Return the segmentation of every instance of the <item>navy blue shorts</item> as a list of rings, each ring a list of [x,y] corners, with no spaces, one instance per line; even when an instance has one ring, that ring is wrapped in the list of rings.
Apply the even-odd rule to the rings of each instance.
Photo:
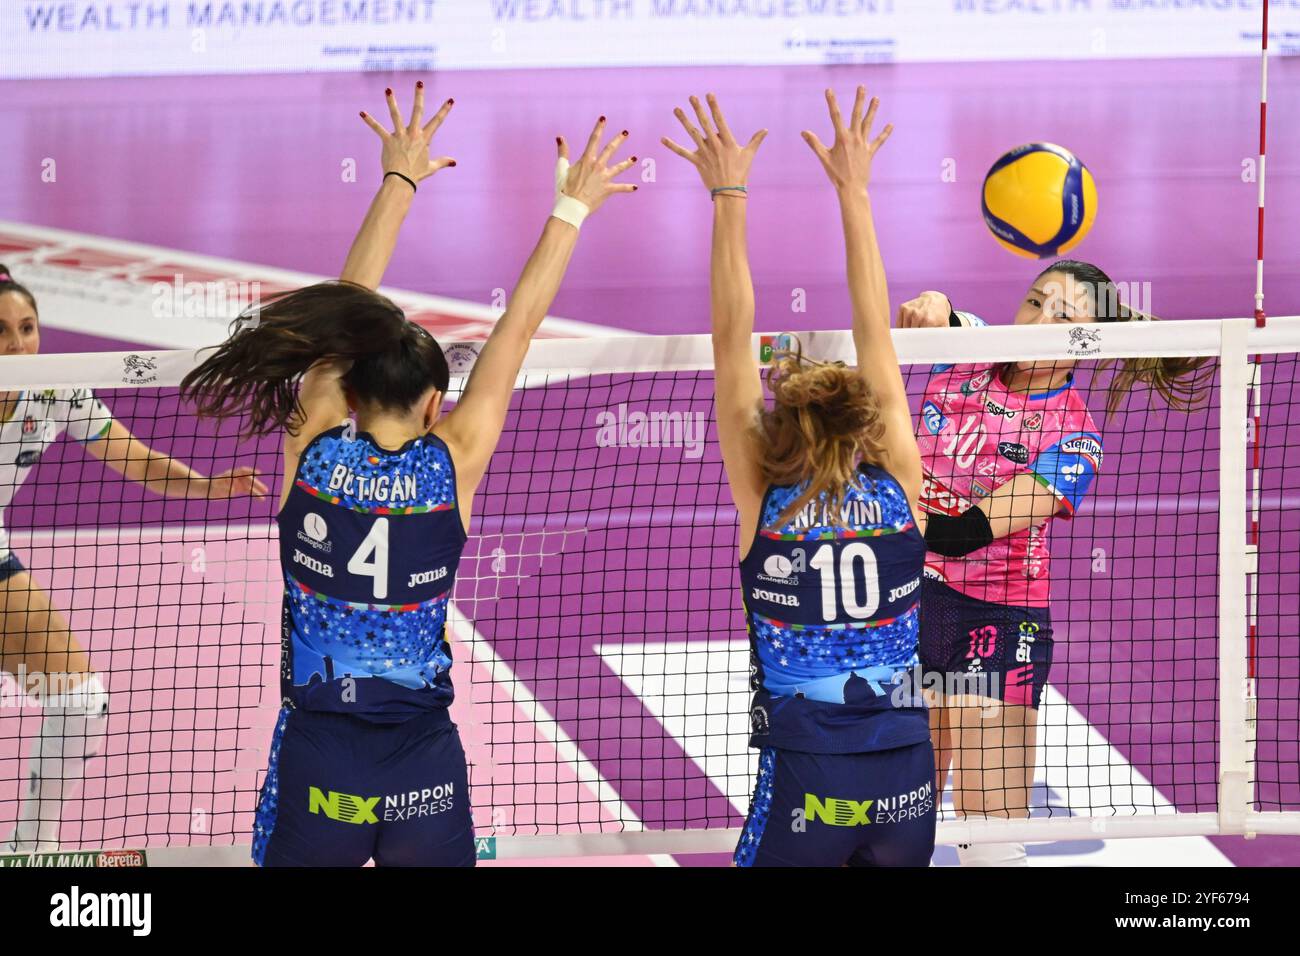
[[[934,756],[929,740],[901,748],[857,754],[815,754],[768,748],[761,749],[758,777],[746,823],[733,858],[736,866],[928,866],[934,849],[936,817]]]
[[[1038,709],[1052,660],[1052,628],[1048,609],[997,604],[971,598],[940,582],[924,578],[921,591],[919,655],[926,676],[939,672],[947,677],[944,687],[947,694],[969,694]]]
[[[377,866],[473,866],[475,854],[465,757],[456,726],[442,710],[394,724],[379,724],[346,714],[282,709],[272,743],[268,770],[256,812],[253,840],[253,860],[263,866],[361,866],[373,858]]]

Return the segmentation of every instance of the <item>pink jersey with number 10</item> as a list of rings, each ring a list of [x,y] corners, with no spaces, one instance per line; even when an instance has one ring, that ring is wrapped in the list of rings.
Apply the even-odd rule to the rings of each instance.
[[[1047,393],[1010,393],[998,378],[996,366],[990,364],[937,366],[927,386],[918,424],[918,441],[924,470],[920,506],[926,512],[959,515],[1015,476],[1028,473],[1060,499],[1059,517],[1071,518],[1098,473],[1102,458],[1102,442],[1090,413],[1070,383]],[[973,598],[1005,605],[1046,607],[1049,600],[1049,555],[1046,538],[1050,518],[959,559],[928,553],[925,574]]]

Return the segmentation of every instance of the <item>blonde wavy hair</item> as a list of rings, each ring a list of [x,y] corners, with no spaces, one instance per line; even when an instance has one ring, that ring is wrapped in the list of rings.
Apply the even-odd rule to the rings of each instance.
[[[877,398],[861,373],[841,362],[819,362],[803,357],[800,346],[777,353],[765,377],[774,399],[772,408],[763,408],[752,433],[762,451],[761,470],[768,485],[787,486],[807,482],[805,489],[770,526],[782,527],[810,502],[825,495],[833,523],[841,525],[846,486],[861,461],[879,462],[884,456],[883,439],[885,432]]]

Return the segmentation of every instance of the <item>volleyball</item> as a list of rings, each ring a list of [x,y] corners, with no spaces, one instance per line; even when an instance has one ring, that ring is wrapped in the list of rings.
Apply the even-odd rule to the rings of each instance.
[[[1029,258],[1046,258],[1064,253],[1079,244],[1092,227],[1097,207],[1097,195],[1094,180],[1086,166],[1068,149],[1049,143],[1032,143],[1017,147],[998,158],[985,177],[982,190],[982,210],[987,227],[998,242],[1013,253]]]

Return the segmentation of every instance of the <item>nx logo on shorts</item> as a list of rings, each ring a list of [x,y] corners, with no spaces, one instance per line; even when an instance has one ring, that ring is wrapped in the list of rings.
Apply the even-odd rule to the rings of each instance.
[[[454,802],[454,784],[450,782],[440,785],[372,798],[329,791],[328,796],[317,787],[309,787],[309,811],[314,814],[323,812],[329,819],[344,823],[371,824],[380,822],[376,814],[376,807],[383,800],[383,819],[387,822],[399,822],[419,817],[431,816],[452,809]]]
[[[868,825],[872,822],[868,813],[874,800],[858,801],[834,798],[821,799],[815,795],[806,793],[804,811],[806,819],[819,821],[827,825],[849,827],[853,826]]]
[[[327,796],[318,788],[309,786],[309,812],[316,814],[323,812],[330,819],[339,822],[358,824],[379,823],[374,810],[382,797],[367,798],[330,791]]]

